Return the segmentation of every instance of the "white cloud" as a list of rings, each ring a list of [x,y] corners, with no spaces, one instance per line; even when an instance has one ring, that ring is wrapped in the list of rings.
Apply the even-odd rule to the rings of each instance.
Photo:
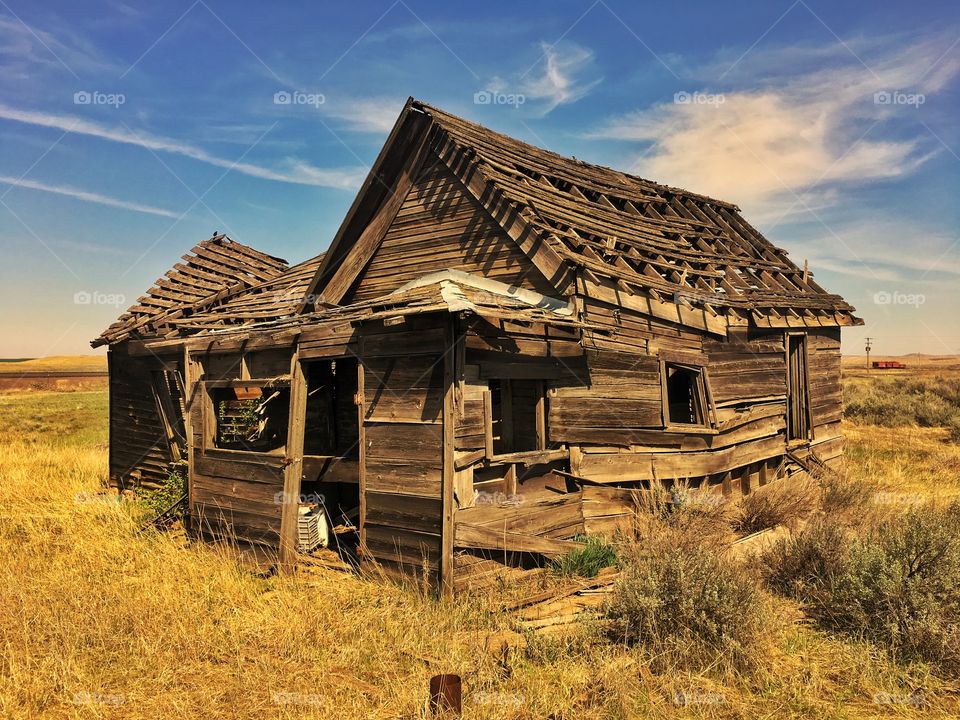
[[[327,96],[324,103],[320,108],[324,115],[345,121],[349,130],[353,131],[383,134],[389,133],[394,125],[406,98],[401,99],[384,97],[362,98]]]
[[[95,137],[113,142],[137,146],[151,150],[184,156],[204,163],[257,178],[297,184],[320,186],[342,189],[356,189],[367,172],[362,168],[318,168],[293,158],[285,159],[285,169],[274,169],[242,161],[233,161],[215,156],[200,148],[177,140],[142,132],[135,132],[125,127],[111,127],[78,117],[17,109],[0,104],[0,118],[17,122]]]
[[[885,121],[911,121],[923,107],[875,103],[874,95],[881,92],[936,93],[955,77],[960,67],[957,60],[943,55],[948,43],[940,39],[890,51],[888,41],[855,42],[857,52],[866,58],[867,67],[841,45],[759,51],[745,57],[727,79],[733,90],[709,89],[715,100],[664,103],[611,120],[591,137],[638,141],[649,145],[647,152],[636,159],[633,171],[659,181],[737,202],[754,216],[769,217],[828,198],[835,187],[909,175],[936,152],[936,142],[924,133],[912,139],[884,137]],[[702,75],[718,77],[727,63],[717,62]],[[815,192],[798,203],[796,198],[811,190]]]
[[[21,179],[5,176],[0,176],[0,184],[31,189],[65,196],[92,203],[175,219],[179,217],[177,213],[150,205],[127,201],[63,185],[51,185],[28,179]]]
[[[499,92],[523,95],[526,102],[533,102],[542,116],[562,105],[572,103],[585,97],[603,78],[586,79],[593,73],[594,55],[592,51],[576,44],[566,41],[552,45],[540,44],[541,55],[537,62],[518,78],[511,81],[500,78],[493,78],[490,89]]]

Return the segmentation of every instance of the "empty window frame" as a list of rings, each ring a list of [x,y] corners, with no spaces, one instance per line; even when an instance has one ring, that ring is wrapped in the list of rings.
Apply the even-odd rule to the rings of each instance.
[[[710,403],[708,387],[704,368],[685,364],[667,362],[662,365],[662,389],[664,412],[664,424],[668,426],[679,425],[710,426]]]
[[[540,380],[514,379],[490,379],[485,397],[485,419],[488,457],[521,452],[541,451],[546,449],[546,400],[545,383]]]
[[[356,358],[341,358],[334,360],[317,361],[305,364],[308,386],[305,426],[304,451],[306,455],[348,457],[355,457],[358,453],[359,423],[355,401],[358,385],[358,371]]]
[[[230,450],[266,453],[283,452],[286,444],[289,418],[290,390],[288,385],[278,386],[236,385],[218,386],[208,387],[210,413],[207,425],[206,447]]]

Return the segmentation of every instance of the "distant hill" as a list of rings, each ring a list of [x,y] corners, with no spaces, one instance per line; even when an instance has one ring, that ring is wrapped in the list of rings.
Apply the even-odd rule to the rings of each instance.
[[[43,372],[106,372],[107,368],[106,355],[79,355],[77,356],[53,356],[31,359],[18,359],[0,360],[0,375]]]

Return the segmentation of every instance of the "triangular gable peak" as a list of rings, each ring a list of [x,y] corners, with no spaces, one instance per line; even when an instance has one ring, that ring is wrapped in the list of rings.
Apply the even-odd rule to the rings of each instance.
[[[216,234],[209,239],[200,242],[163,276],[132,306],[91,343],[92,347],[120,342],[131,338],[156,336],[167,326],[250,288],[275,279],[286,271],[288,266],[285,260],[258,251],[251,247],[237,242],[222,234]]]
[[[375,254],[425,162],[440,161],[561,295],[581,294],[723,336],[729,326],[793,327],[861,324],[848,303],[818,286],[807,266],[801,269],[746,221],[735,205],[552,153],[505,136],[411,99],[405,108],[308,290],[304,305],[339,304]]]

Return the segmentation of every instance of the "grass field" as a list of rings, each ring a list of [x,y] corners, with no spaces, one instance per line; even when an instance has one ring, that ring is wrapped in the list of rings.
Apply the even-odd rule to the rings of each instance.
[[[235,563],[226,549],[186,544],[178,536],[140,529],[136,507],[94,496],[106,477],[106,392],[19,392],[0,395],[0,416],[7,431],[0,443],[0,552],[5,559],[0,590],[0,718],[157,718],[422,718],[429,677],[440,672],[460,673],[465,683],[465,717],[492,718],[920,718],[960,716],[960,684],[919,663],[895,663],[878,647],[815,630],[795,602],[770,595],[765,609],[743,608],[742,613],[763,613],[767,646],[756,670],[737,674],[710,668],[693,670],[608,641],[587,623],[579,634],[565,639],[520,638],[508,634],[511,617],[499,611],[494,597],[447,605],[407,590],[331,571],[288,578],[261,578]],[[845,427],[849,473],[870,483],[882,504],[904,507],[932,498],[942,501],[960,495],[960,445],[944,442],[948,431],[938,428],[886,428],[848,423]],[[506,637],[521,647],[503,654],[495,638]]]

